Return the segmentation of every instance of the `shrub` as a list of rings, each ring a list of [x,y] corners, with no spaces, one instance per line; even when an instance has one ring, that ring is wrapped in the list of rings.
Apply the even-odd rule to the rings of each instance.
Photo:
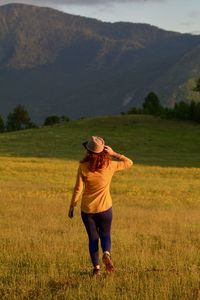
[[[184,120],[189,120],[190,118],[190,105],[184,102],[185,101],[180,101],[179,103],[175,103],[174,110],[174,114],[176,118]]]
[[[200,122],[200,102],[196,103],[193,100],[190,105],[190,119],[197,122]]]
[[[5,128],[4,121],[1,115],[0,116],[0,132],[4,132]]]
[[[63,114],[60,118],[60,122],[65,123],[70,121],[69,117],[64,115]]]
[[[44,124],[44,126],[49,126],[54,125],[60,123],[60,117],[59,117],[55,115],[51,115],[53,116],[49,116],[45,119]]]

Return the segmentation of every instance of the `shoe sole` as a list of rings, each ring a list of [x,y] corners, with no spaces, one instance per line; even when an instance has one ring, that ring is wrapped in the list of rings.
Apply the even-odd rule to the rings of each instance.
[[[106,268],[106,270],[108,273],[112,273],[115,272],[115,269],[113,265],[109,256],[108,255],[104,255],[102,260]]]

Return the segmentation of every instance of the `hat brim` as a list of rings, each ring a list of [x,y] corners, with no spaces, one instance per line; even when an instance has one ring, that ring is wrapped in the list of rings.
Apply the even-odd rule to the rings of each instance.
[[[86,146],[88,142],[86,141],[81,144],[85,147],[84,148],[88,150]]]

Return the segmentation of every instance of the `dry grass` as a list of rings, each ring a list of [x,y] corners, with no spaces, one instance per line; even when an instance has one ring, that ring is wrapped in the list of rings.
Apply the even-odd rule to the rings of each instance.
[[[87,237],[79,216],[80,210],[76,208],[76,217],[72,220],[67,219],[67,211],[76,174],[77,162],[64,160],[53,159],[0,157],[0,190],[1,200],[0,213],[1,239],[0,246],[1,252],[0,256],[1,270],[0,299],[121,299],[159,299],[168,299],[195,300],[200,299],[200,191],[200,171],[196,168],[171,168],[136,165],[129,171],[116,174],[113,180],[112,188],[114,215],[112,235],[113,243],[113,258],[118,272],[113,276],[107,276],[103,274],[97,281],[90,277],[91,268],[87,246]]]

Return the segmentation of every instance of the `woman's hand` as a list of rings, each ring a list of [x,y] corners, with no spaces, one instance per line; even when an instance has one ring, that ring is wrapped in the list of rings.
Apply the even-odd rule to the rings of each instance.
[[[106,145],[104,148],[105,151],[111,156],[113,156],[115,152],[113,150],[111,147]]]
[[[70,206],[68,213],[68,217],[72,219],[74,215],[74,207],[72,207]]]
[[[104,149],[109,155],[114,157],[118,159],[120,159],[121,156],[122,155],[116,152],[109,146],[105,146]]]

